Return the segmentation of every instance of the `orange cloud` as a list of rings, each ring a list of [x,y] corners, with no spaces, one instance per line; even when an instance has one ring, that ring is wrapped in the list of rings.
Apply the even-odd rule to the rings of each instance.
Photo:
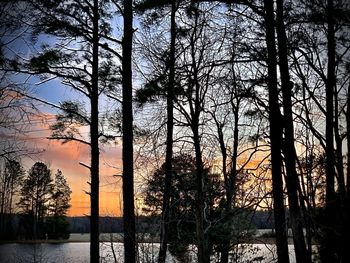
[[[62,171],[68,182],[72,191],[71,200],[71,207],[68,212],[69,216],[90,215],[90,201],[89,197],[85,192],[89,192],[89,186],[87,182],[90,181],[90,174],[88,169],[79,164],[81,162],[87,165],[90,163],[90,148],[86,145],[76,142],[69,142],[62,145],[61,141],[47,139],[51,133],[47,122],[37,121],[28,136],[23,136],[20,138],[32,146],[44,150],[40,155],[24,161],[25,168],[28,169],[37,161],[41,161],[49,165],[54,174],[57,169]],[[107,146],[101,147],[100,170],[100,215],[120,215],[120,200],[121,182],[120,177],[114,176],[121,173],[121,153],[120,146]]]

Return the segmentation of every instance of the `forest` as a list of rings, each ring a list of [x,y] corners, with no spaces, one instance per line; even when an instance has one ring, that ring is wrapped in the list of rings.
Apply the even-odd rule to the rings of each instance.
[[[102,155],[107,144],[121,147],[121,173],[115,176],[122,180],[123,254],[125,263],[141,262],[138,258],[137,219],[139,215],[159,218],[157,228],[159,239],[158,263],[165,263],[169,254],[179,255],[179,262],[187,262],[182,258],[191,246],[195,246],[197,263],[234,262],[234,248],[252,239],[250,219],[255,212],[272,210],[277,254],[275,262],[284,263],[292,262],[287,244],[292,243],[297,263],[320,262],[325,263],[350,262],[350,157],[348,153],[350,145],[350,3],[346,0],[48,0],[9,0],[0,3],[0,63],[1,71],[0,102],[0,158],[5,171],[29,156],[46,154],[21,138],[30,132],[45,114],[55,115],[48,139],[68,144],[75,142],[89,149],[89,163],[79,163],[89,171],[90,225],[90,263],[100,262],[99,227]],[[65,98],[57,103],[44,98],[35,88],[39,87],[66,89]],[[20,191],[13,189],[12,195],[20,195]]]

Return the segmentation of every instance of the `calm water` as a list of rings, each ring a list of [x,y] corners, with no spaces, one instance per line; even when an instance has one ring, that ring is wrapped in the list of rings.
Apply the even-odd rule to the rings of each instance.
[[[4,263],[84,263],[89,262],[89,243],[85,242],[77,243],[46,244],[40,244],[36,245],[32,244],[16,244],[18,243],[0,245],[0,262]],[[233,262],[241,263],[250,262],[259,262],[263,263],[272,262],[276,262],[276,253],[274,245],[255,244],[251,245],[244,245],[234,253],[240,255],[240,259],[234,259]],[[101,243],[101,255],[103,263],[115,262],[122,263],[123,261],[123,243],[113,243],[113,247],[115,251],[116,261],[114,258],[110,243]],[[140,244],[139,247],[140,262],[145,263],[151,263],[156,262],[156,257],[159,246],[158,244]],[[192,262],[195,262],[195,251],[189,256],[192,257]],[[173,258],[168,258],[167,262],[171,263],[176,262]],[[295,262],[294,253],[291,254],[291,262]],[[291,252],[292,252],[292,246],[290,246]]]

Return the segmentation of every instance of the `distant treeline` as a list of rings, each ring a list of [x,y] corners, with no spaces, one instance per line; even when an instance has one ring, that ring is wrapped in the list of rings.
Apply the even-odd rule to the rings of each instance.
[[[251,222],[252,228],[261,229],[270,229],[274,228],[274,220],[272,211],[256,211],[250,214],[251,216]],[[158,233],[160,217],[153,217],[141,216],[136,218],[136,224],[137,232],[142,233]],[[122,217],[100,217],[100,229],[101,233],[123,233],[123,222]],[[70,225],[69,229],[71,233],[89,233],[90,226],[90,222],[89,217],[85,216],[80,216],[78,217],[68,217],[67,219]]]

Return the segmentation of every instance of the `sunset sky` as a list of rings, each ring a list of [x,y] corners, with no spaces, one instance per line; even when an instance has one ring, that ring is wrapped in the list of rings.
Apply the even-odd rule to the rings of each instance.
[[[90,165],[90,158],[89,147],[75,142],[70,142],[63,145],[60,141],[46,139],[52,134],[49,128],[55,121],[56,110],[46,105],[39,105],[42,116],[37,116],[31,122],[31,130],[27,135],[21,138],[27,143],[29,147],[34,147],[39,150],[44,150],[39,154],[23,160],[23,164],[26,171],[37,161],[41,161],[47,164],[54,174],[57,169],[61,170],[66,178],[72,191],[71,200],[71,207],[69,211],[70,216],[90,215],[90,203],[89,196],[85,193],[90,190],[88,183],[90,176],[88,169],[79,164],[81,162],[87,165]],[[121,143],[114,145],[104,145],[101,150],[100,165],[100,215],[121,215],[121,178],[114,175],[121,174]],[[28,87],[32,96],[56,105],[66,100],[76,100],[83,103],[82,96],[68,87],[62,85],[59,79],[53,79],[46,82],[38,78],[33,76],[28,79],[27,76],[16,75],[14,79],[21,88],[24,82]],[[29,57],[31,52],[28,47],[19,45],[16,49],[25,57]],[[104,110],[114,109],[114,106],[108,106],[104,105],[105,101],[101,101],[101,113]],[[89,133],[87,128],[83,133],[87,137]]]
[[[41,126],[41,129],[34,129],[26,139],[31,147],[32,145],[39,150],[44,150],[36,157],[25,159],[23,164],[27,171],[36,161],[42,161],[48,165],[54,174],[57,169],[61,170],[66,178],[72,191],[71,198],[71,207],[69,211],[69,216],[88,215],[90,212],[89,196],[83,191],[89,191],[89,186],[87,182],[90,180],[89,170],[78,163],[80,162],[89,165],[89,147],[75,142],[70,142],[63,145],[60,141],[44,139],[50,135],[47,124],[36,124],[36,126]],[[112,145],[104,147],[101,151],[100,184],[100,211],[101,215],[120,215],[121,178],[113,175],[120,174],[121,160],[121,156],[120,145]]]
[[[59,141],[46,139],[52,134],[49,126],[55,122],[55,114],[57,114],[57,110],[42,103],[36,103],[40,113],[36,116],[18,123],[18,125],[26,125],[29,130],[28,134],[15,137],[24,141],[28,148],[34,148],[42,152],[39,154],[29,156],[22,159],[23,167],[27,172],[35,162],[40,161],[45,163],[51,168],[53,176],[57,169],[61,170],[66,178],[72,191],[71,198],[71,207],[69,211],[70,216],[86,215],[90,214],[90,203],[89,196],[84,192],[89,190],[88,182],[90,178],[88,169],[79,164],[81,162],[89,166],[90,162],[90,155],[88,146],[73,142],[63,144]],[[100,215],[120,215],[121,178],[113,175],[121,174],[121,144],[115,145],[104,145],[101,150],[100,167]],[[38,77],[19,74],[15,74],[11,78],[15,85],[28,91],[30,95],[52,104],[58,105],[62,102],[68,100],[78,101],[84,104],[84,96],[74,91],[69,87],[63,85],[59,79],[52,79],[48,81],[44,81]],[[43,37],[46,42],[50,43],[50,38],[39,36],[39,40],[37,44],[33,46],[27,45],[23,40],[18,39],[11,44],[11,49],[7,50],[8,56],[20,55],[24,57],[29,57],[39,46]],[[0,133],[1,136],[6,137],[10,140],[16,132],[10,130]],[[87,126],[83,133],[88,138],[89,132]],[[101,110],[106,107],[105,102],[101,101]]]
[[[34,119],[19,122],[18,125],[27,125],[30,130],[26,135],[17,136],[15,131],[9,131],[1,132],[0,134],[4,139],[12,140],[14,135],[19,139],[25,142],[28,148],[35,148],[42,153],[29,156],[22,159],[22,165],[27,172],[35,162],[40,161],[46,163],[52,171],[53,176],[57,169],[61,170],[66,178],[72,191],[71,198],[71,207],[69,211],[70,216],[86,215],[90,214],[90,202],[89,197],[85,191],[90,191],[88,183],[90,176],[88,169],[79,164],[81,162],[90,166],[90,155],[88,146],[73,142],[63,144],[59,141],[46,139],[52,134],[49,126],[55,122],[55,114],[57,114],[57,110],[49,106],[39,103],[38,107],[40,111],[40,116],[30,117]],[[114,145],[103,145],[100,150],[101,154],[100,159],[100,215],[120,215],[121,207],[121,178],[114,175],[121,174],[121,143]],[[78,101],[84,104],[84,96],[74,91],[69,87],[63,85],[60,79],[54,79],[44,80],[34,76],[30,76],[23,74],[15,74],[11,76],[11,81],[18,87],[25,89],[33,96],[49,103],[59,105],[59,103],[68,100]],[[4,51],[8,57],[12,57],[19,56],[29,58],[32,54],[36,54],[41,48],[42,43],[53,44],[55,40],[46,35],[39,35],[37,42],[30,42],[24,34],[23,37],[13,39],[9,45],[9,48]],[[110,105],[106,106],[106,101],[101,100],[101,112],[110,109],[115,109],[114,105]],[[87,140],[89,132],[87,126],[83,133]],[[88,110],[88,103],[86,107]]]
[[[89,190],[89,186],[87,182],[91,179],[88,169],[79,164],[81,162],[87,165],[90,165],[90,151],[88,146],[74,142],[69,142],[64,144],[60,141],[47,139],[51,134],[50,126],[55,122],[55,115],[57,111],[50,107],[43,105],[39,105],[40,115],[31,120],[29,125],[30,131],[27,135],[20,138],[25,141],[29,147],[42,151],[40,154],[23,159],[23,166],[27,172],[36,161],[41,161],[47,164],[54,175],[57,169],[61,170],[66,178],[72,191],[71,198],[71,207],[69,211],[70,216],[86,215],[90,214],[90,203],[89,196],[84,192]],[[100,166],[100,215],[120,215],[121,177],[114,176],[121,173],[121,144],[104,145],[101,149]],[[60,84],[59,80],[53,80],[41,85],[35,85],[41,80],[33,78],[31,80],[32,94],[40,99],[57,105],[61,102],[68,99],[78,99],[78,101],[83,102],[76,93],[72,92],[71,89]],[[88,137],[89,132],[87,128],[82,133]]]

